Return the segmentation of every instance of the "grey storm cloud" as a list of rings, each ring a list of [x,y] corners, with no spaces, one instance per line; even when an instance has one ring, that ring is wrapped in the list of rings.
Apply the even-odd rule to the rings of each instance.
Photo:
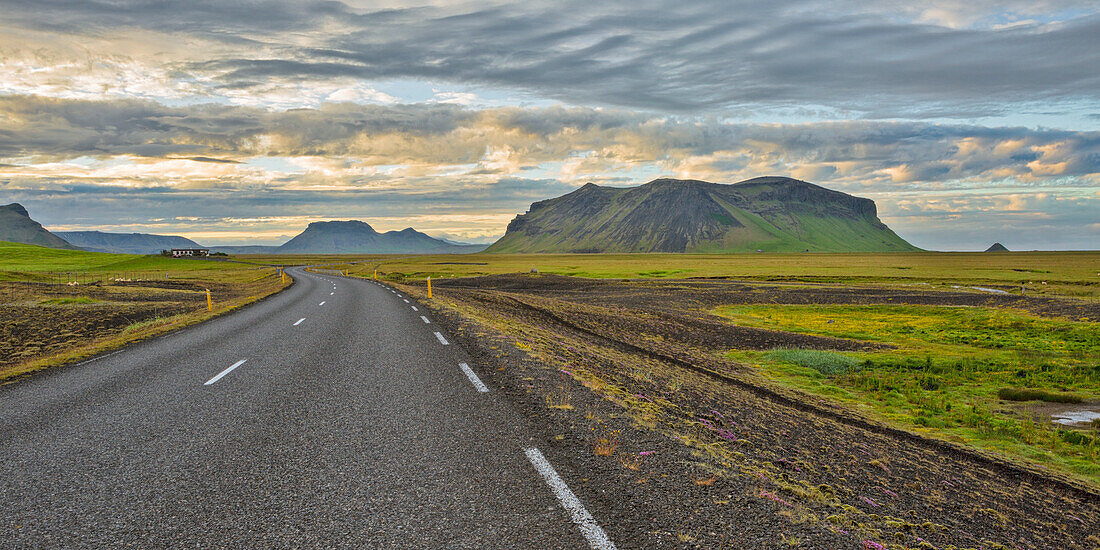
[[[0,131],[0,159],[37,158],[41,160],[128,155],[153,158],[185,158],[203,163],[228,164],[259,156],[321,156],[369,165],[415,164],[454,165],[482,162],[478,173],[495,173],[488,151],[507,150],[509,160],[520,169],[566,160],[580,154],[608,162],[632,161],[677,163],[694,162],[709,166],[706,172],[733,177],[806,170],[798,174],[822,182],[872,182],[889,168],[894,184],[963,180],[975,178],[1041,180],[1056,186],[1058,178],[1100,175],[1100,132],[904,122],[866,121],[787,124],[742,124],[718,118],[685,118],[577,107],[471,109],[452,105],[425,104],[389,105],[326,104],[319,108],[275,111],[243,106],[208,105],[173,107],[142,100],[97,101],[52,99],[29,96],[0,96],[0,117],[8,122]]]
[[[858,4],[804,0],[793,2],[647,0],[625,4],[570,1],[536,1],[505,5],[460,4],[451,6],[361,10],[336,2],[63,2],[58,1],[3,2],[8,25],[74,35],[101,35],[123,29],[142,29],[221,42],[234,47],[211,58],[179,61],[174,68],[180,75],[211,78],[227,89],[247,89],[274,79],[319,79],[349,77],[370,80],[406,78],[516,89],[575,104],[597,104],[671,112],[695,112],[813,105],[875,117],[969,117],[1004,114],[1025,105],[1045,105],[1047,109],[1096,108],[1100,91],[1100,14],[1082,2],[1038,2],[1043,8],[1085,13],[1056,23],[951,27],[921,22],[920,6],[940,6],[930,2],[884,3],[876,13]],[[998,2],[972,3],[996,14]]]

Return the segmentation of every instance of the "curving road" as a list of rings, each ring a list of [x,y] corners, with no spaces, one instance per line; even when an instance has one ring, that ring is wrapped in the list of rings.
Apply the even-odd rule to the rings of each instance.
[[[0,389],[0,547],[198,547],[519,548],[613,548],[601,528],[538,449],[540,445],[520,414],[476,377],[477,368],[418,304],[377,282],[292,271],[296,284],[279,294],[235,313],[92,360],[33,376]]]

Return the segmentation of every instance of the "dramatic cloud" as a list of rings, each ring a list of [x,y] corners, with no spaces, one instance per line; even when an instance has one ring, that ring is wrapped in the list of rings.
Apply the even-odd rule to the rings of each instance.
[[[1088,0],[932,0],[747,2],[644,0],[625,6],[569,0],[517,2],[283,1],[0,1],[0,203],[20,200],[52,228],[175,232],[219,243],[258,235],[274,242],[319,219],[363,218],[386,230],[413,225],[440,235],[484,241],[502,233],[507,221],[533,201],[565,193],[586,182],[632,186],[664,175],[729,183],[761,175],[788,175],[877,200],[883,219],[919,245],[934,248],[977,248],[995,239],[1014,247],[1094,247],[1100,236],[1100,125],[1100,6]]]
[[[46,32],[75,44],[90,36],[108,56],[80,55],[80,49],[43,43],[18,49],[23,61],[8,67],[7,90],[19,94],[60,79],[64,94],[92,85],[135,87],[134,81],[163,80],[163,95],[207,95],[240,102],[258,96],[274,103],[346,98],[385,102],[396,98],[371,88],[354,91],[351,82],[408,79],[497,87],[576,104],[598,104],[676,112],[725,109],[747,114],[762,109],[806,108],[879,117],[951,117],[1000,116],[1017,110],[1083,112],[1100,102],[1099,16],[1094,2],[1007,3],[895,2],[870,10],[855,3],[817,1],[779,2],[756,0],[740,3],[649,0],[620,5],[573,1],[537,1],[506,5],[458,5],[374,10],[332,2],[224,2],[210,0],[180,4],[159,2],[6,2],[7,25],[30,41]],[[159,63],[141,78],[122,46],[103,39],[103,35],[149,33],[153,47],[145,54]],[[198,50],[178,47],[181,40],[204,46]],[[43,50],[66,50],[40,60]],[[101,73],[93,79],[73,66]]]

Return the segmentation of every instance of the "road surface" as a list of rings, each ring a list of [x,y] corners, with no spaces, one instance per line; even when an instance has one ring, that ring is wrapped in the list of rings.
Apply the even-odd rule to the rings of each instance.
[[[477,377],[478,368],[416,302],[376,282],[292,270],[297,284],[277,295],[234,313],[81,364],[57,368],[0,388],[0,547],[298,547],[307,546],[375,548],[613,548],[598,520],[570,490],[570,477],[540,453],[540,442],[518,411]]]

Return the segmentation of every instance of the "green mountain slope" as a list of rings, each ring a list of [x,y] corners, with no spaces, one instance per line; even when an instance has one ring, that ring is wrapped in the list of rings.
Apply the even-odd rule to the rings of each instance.
[[[610,188],[589,184],[564,196],[534,203],[528,212],[513,219],[505,235],[485,251],[502,253],[689,252],[710,253],[762,251],[775,252],[819,251],[846,252],[905,251],[919,250],[898,236],[878,219],[874,202],[790,178],[766,177],[729,185],[692,180],[659,179],[635,188]]]
[[[0,207],[0,241],[30,244],[51,248],[74,250],[80,249],[42,227],[42,225],[30,218],[26,209],[18,203],[13,203]]]
[[[410,228],[399,231],[380,233],[364,222],[358,221],[335,221],[331,222],[312,222],[304,231],[276,249],[276,253],[284,254],[291,253],[365,253],[426,254],[465,253],[479,251],[485,247],[481,245],[460,245],[434,238]]]

